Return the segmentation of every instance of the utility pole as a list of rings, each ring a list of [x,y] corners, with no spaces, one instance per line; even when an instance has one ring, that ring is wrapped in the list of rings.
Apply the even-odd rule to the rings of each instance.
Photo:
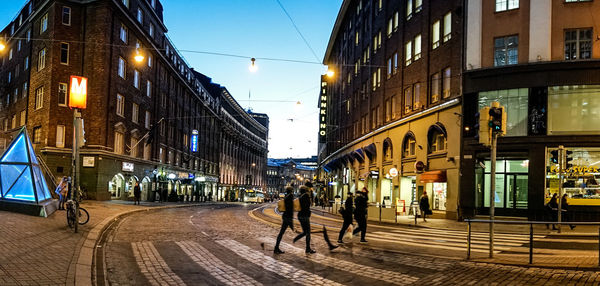
[[[79,167],[80,165],[80,161],[79,150],[81,142],[79,142],[82,130],[82,121],[80,109],[74,108],[74,119],[73,124],[74,128],[73,151],[72,181],[71,192],[71,199],[74,203],[75,215],[74,232],[77,233],[78,231],[79,214],[78,197],[79,193],[80,171]]]
[[[492,130],[491,153],[491,159],[490,190],[490,214],[489,235],[489,257],[493,259],[494,251],[494,226],[495,204],[495,193],[496,185],[495,187],[496,161],[497,137],[497,133]]]
[[[566,158],[565,149],[563,145],[560,145],[559,148],[559,176],[558,197],[558,213],[557,217],[558,225],[558,233],[561,233],[562,208],[562,204],[563,182],[563,174],[565,167]]]

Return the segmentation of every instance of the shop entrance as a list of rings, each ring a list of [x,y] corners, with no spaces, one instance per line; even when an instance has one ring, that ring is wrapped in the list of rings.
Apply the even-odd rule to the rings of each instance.
[[[510,210],[527,209],[528,205],[528,169],[529,161],[525,159],[523,160],[498,160],[496,168],[495,189],[495,208]],[[490,206],[490,196],[491,166],[490,161],[485,161],[485,170],[479,169],[476,173],[476,190],[477,206],[487,208]]]

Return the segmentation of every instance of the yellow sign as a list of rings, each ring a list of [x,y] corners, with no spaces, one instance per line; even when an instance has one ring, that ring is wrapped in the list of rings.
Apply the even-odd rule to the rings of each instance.
[[[581,174],[596,173],[600,172],[598,167],[586,166],[574,166],[564,171],[566,172],[568,176],[570,174],[568,173],[575,174]],[[553,173],[558,173],[559,171],[558,165],[552,165],[550,168],[550,172]]]
[[[75,76],[70,76],[70,86],[69,107],[74,108],[85,109],[87,102],[87,78],[83,77]]]

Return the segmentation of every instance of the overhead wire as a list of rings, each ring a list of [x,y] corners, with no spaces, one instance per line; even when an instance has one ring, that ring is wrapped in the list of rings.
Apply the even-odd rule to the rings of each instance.
[[[276,1],[279,5],[292,24],[295,29],[306,45],[310,50],[318,63],[320,60],[316,53],[302,33],[291,16],[288,12],[283,5],[280,0],[276,0]]]

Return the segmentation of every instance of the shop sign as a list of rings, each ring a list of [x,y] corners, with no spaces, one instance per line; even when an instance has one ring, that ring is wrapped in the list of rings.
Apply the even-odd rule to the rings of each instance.
[[[85,167],[94,167],[95,165],[95,157],[91,157],[85,156],[82,159],[82,166]]]
[[[327,115],[327,83],[323,81],[321,91],[319,103],[319,142],[323,144],[326,140],[327,128],[327,121],[326,123]]]
[[[569,175],[582,174],[596,173],[600,172],[598,167],[590,166],[574,166],[570,168],[565,170],[566,175],[569,176]],[[559,171],[559,166],[557,165],[552,165],[550,168],[550,172],[553,173],[558,173]]]
[[[122,165],[122,171],[131,172],[135,171],[134,170],[134,164],[132,163],[127,162],[123,162]]]
[[[395,177],[398,176],[398,172],[399,173],[397,169],[396,168],[392,168],[389,170],[389,174],[391,177]]]
[[[196,130],[192,130],[191,143],[191,152],[197,152],[198,150],[198,131]]]
[[[418,172],[423,172],[425,169],[425,164],[421,161],[417,161],[414,166],[417,173]]]
[[[193,173],[189,173],[188,175],[188,179],[194,179],[195,177],[195,175]]]

